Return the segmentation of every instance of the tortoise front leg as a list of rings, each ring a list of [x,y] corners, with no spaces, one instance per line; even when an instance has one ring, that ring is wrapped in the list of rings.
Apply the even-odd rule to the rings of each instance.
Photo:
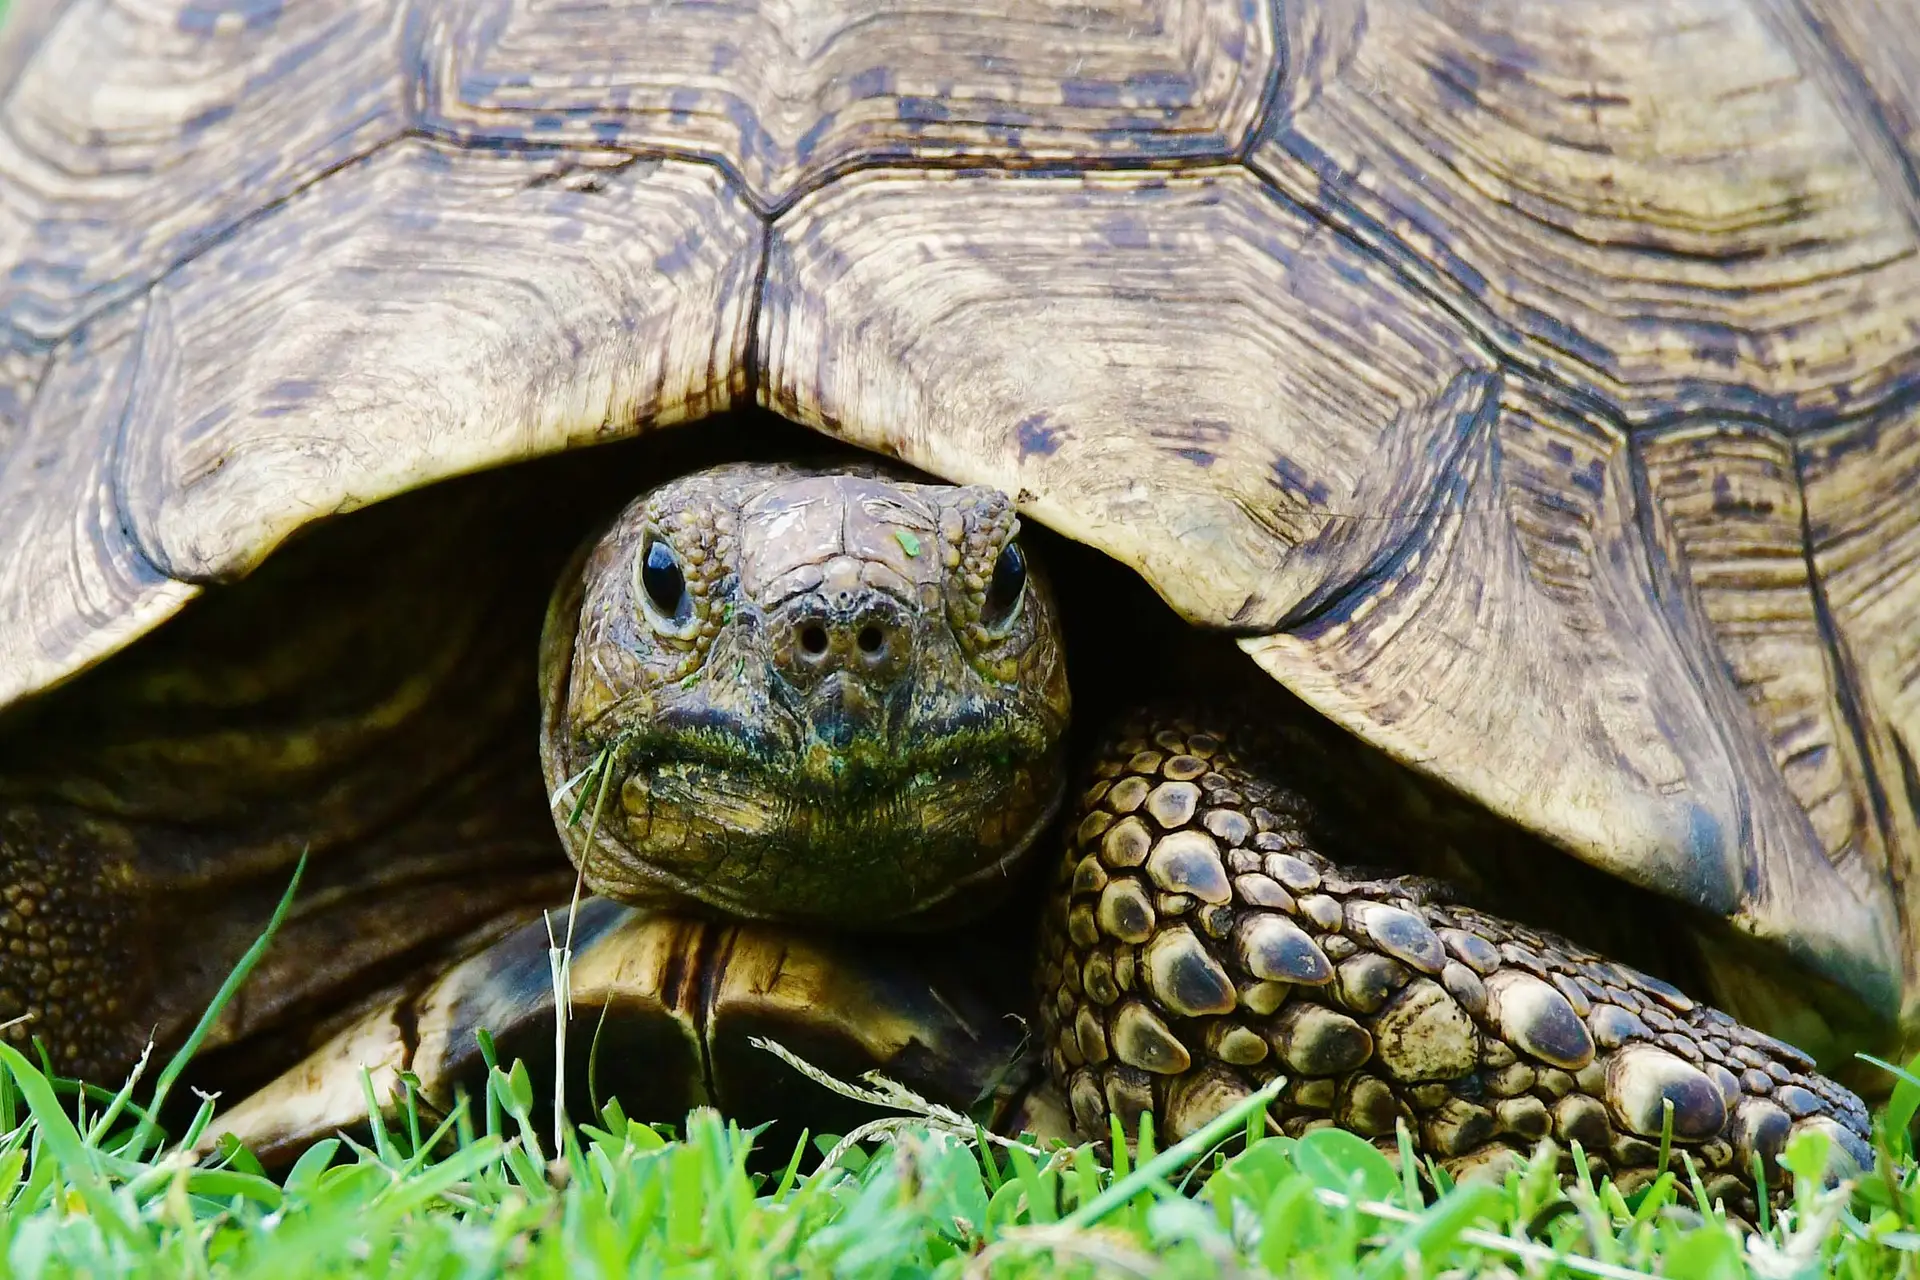
[[[1064,1133],[1069,1123],[1024,1054],[1022,1025],[983,1001],[965,981],[940,974],[910,946],[819,938],[771,926],[708,922],[589,899],[577,919],[571,975],[573,1015],[568,1034],[567,1098],[577,1120],[613,1097],[634,1118],[678,1122],[692,1106],[711,1105],[750,1124],[779,1118],[820,1131],[843,1132],[881,1113],[831,1093],[750,1042],[755,1036],[774,1040],[842,1080],[876,1069],[938,1103],[985,1116],[996,1127]],[[290,1071],[216,1118],[205,1145],[230,1132],[270,1164],[284,1162],[317,1139],[368,1121],[360,1070],[368,1069],[389,1120],[404,1097],[401,1074],[412,1072],[427,1107],[446,1113],[462,1092],[480,1097],[486,1073],[478,1032],[492,1035],[500,1063],[523,1060],[540,1097],[552,1096],[555,1013],[546,928],[537,921],[363,1017]]]
[[[1043,934],[1038,1000],[1051,1069],[1083,1134],[1105,1135],[1113,1112],[1131,1133],[1147,1109],[1172,1138],[1186,1135],[1278,1073],[1289,1079],[1274,1116],[1288,1134],[1339,1124],[1394,1150],[1398,1123],[1455,1177],[1502,1174],[1546,1136],[1581,1144],[1596,1167],[1631,1185],[1656,1173],[1666,1104],[1672,1103],[1671,1150],[1691,1153],[1710,1193],[1744,1204],[1758,1167],[1777,1180],[1776,1156],[1794,1131],[1824,1129],[1843,1158],[1869,1165],[1868,1113],[1855,1095],[1814,1071],[1811,1059],[1650,977],[1553,936],[1433,899],[1428,882],[1345,873],[1310,847],[1311,813],[1304,801],[1250,771],[1222,736],[1172,724],[1123,736],[1102,758],[1067,836],[1068,852]]]

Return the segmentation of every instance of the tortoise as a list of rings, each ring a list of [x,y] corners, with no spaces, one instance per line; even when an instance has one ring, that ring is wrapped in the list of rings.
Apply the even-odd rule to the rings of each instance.
[[[472,1063],[466,1032],[547,1019],[543,907],[565,901],[577,859],[602,898],[580,910],[575,1002],[603,1010],[595,1052],[664,1106],[710,1095],[744,1111],[797,1093],[745,1037],[769,1026],[827,1058],[867,1055],[940,1096],[991,1095],[1003,1123],[1087,1128],[1152,1107],[1179,1130],[1265,1070],[1291,1073],[1281,1125],[1409,1123],[1423,1147],[1471,1172],[1551,1130],[1644,1172],[1647,1116],[1674,1102],[1678,1138],[1735,1183],[1795,1125],[1823,1126],[1859,1159],[1860,1102],[1811,1067],[1911,1040],[1918,991],[1906,889],[1919,831],[1920,514],[1903,497],[1920,472],[1920,55],[1914,25],[1855,1],[1440,1],[522,6],[501,0],[192,0],[125,10],[92,0],[22,0],[0,30],[0,707],[0,1006],[64,1068],[106,1079],[186,1029],[310,851],[303,899],[214,1035],[207,1076],[262,1089],[228,1116],[236,1131],[291,1144],[353,1109],[343,1061],[448,1084]],[[740,594],[748,496],[767,487],[847,512],[835,558],[959,575],[948,631],[992,633],[949,671],[994,684],[1051,672],[974,660],[1007,638],[985,614],[1016,525],[1066,567],[1055,575],[1083,713],[1036,757],[996,746],[972,852],[947,836],[934,880],[842,840],[773,842],[731,894],[672,865],[690,813],[749,825],[771,816],[716,789],[641,856],[598,856],[654,809],[649,786],[617,781],[613,827],[572,824],[581,770],[623,768],[625,742],[582,737],[570,664],[595,628],[682,654],[689,694],[714,685],[700,655],[768,612]],[[1063,782],[1089,708],[1191,678],[1234,709],[1231,726],[1179,711],[1109,739],[1084,787]],[[787,470],[757,410],[914,470]],[[1064,878],[1026,882],[1011,863],[1066,793]],[[648,573],[735,611],[597,613],[584,602],[646,595]],[[1013,1034],[998,1014],[1031,1004],[1052,1088],[1001,1070]],[[842,688],[865,653],[862,626],[817,633]],[[1035,576],[1018,627],[1051,636]],[[996,972],[1039,965],[1037,1003]],[[1054,902],[1031,946],[1017,917]]]

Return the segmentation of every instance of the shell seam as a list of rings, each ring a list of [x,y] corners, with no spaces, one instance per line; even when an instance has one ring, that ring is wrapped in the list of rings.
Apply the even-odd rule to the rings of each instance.
[[[1863,707],[1852,664],[1848,660],[1823,578],[1818,569],[1806,481],[1806,457],[1797,447],[1792,452],[1794,483],[1799,498],[1801,547],[1816,630],[1834,678],[1831,704],[1838,712],[1852,742],[1875,823],[1879,828],[1883,854],[1892,861],[1895,826],[1885,783],[1874,760]],[[1891,895],[1904,927],[1908,914],[1903,895]]]

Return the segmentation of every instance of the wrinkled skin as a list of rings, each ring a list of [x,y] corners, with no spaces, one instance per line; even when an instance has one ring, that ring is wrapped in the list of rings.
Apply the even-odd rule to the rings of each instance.
[[[542,753],[550,789],[578,788],[589,819],[560,828],[592,889],[634,903],[704,909],[747,918],[891,929],[980,912],[1060,805],[1069,696],[1053,599],[1043,576],[1026,568],[1011,503],[1000,493],[764,464],[716,468],[655,489],[622,512],[555,598],[542,648],[542,682],[547,694]]]

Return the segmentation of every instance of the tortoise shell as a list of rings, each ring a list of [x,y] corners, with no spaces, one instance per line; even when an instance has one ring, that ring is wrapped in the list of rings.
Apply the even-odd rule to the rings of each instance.
[[[64,682],[257,564],[302,524],[450,476],[640,433],[751,403],[954,480],[999,485],[1031,516],[1134,567],[1187,619],[1236,632],[1257,663],[1337,723],[1612,873],[1692,904],[1784,949],[1886,1019],[1917,1012],[1909,872],[1920,843],[1920,22],[1868,0],[1502,0],[1226,0],[544,5],[512,0],[15,0],[0,49],[0,706]]]

